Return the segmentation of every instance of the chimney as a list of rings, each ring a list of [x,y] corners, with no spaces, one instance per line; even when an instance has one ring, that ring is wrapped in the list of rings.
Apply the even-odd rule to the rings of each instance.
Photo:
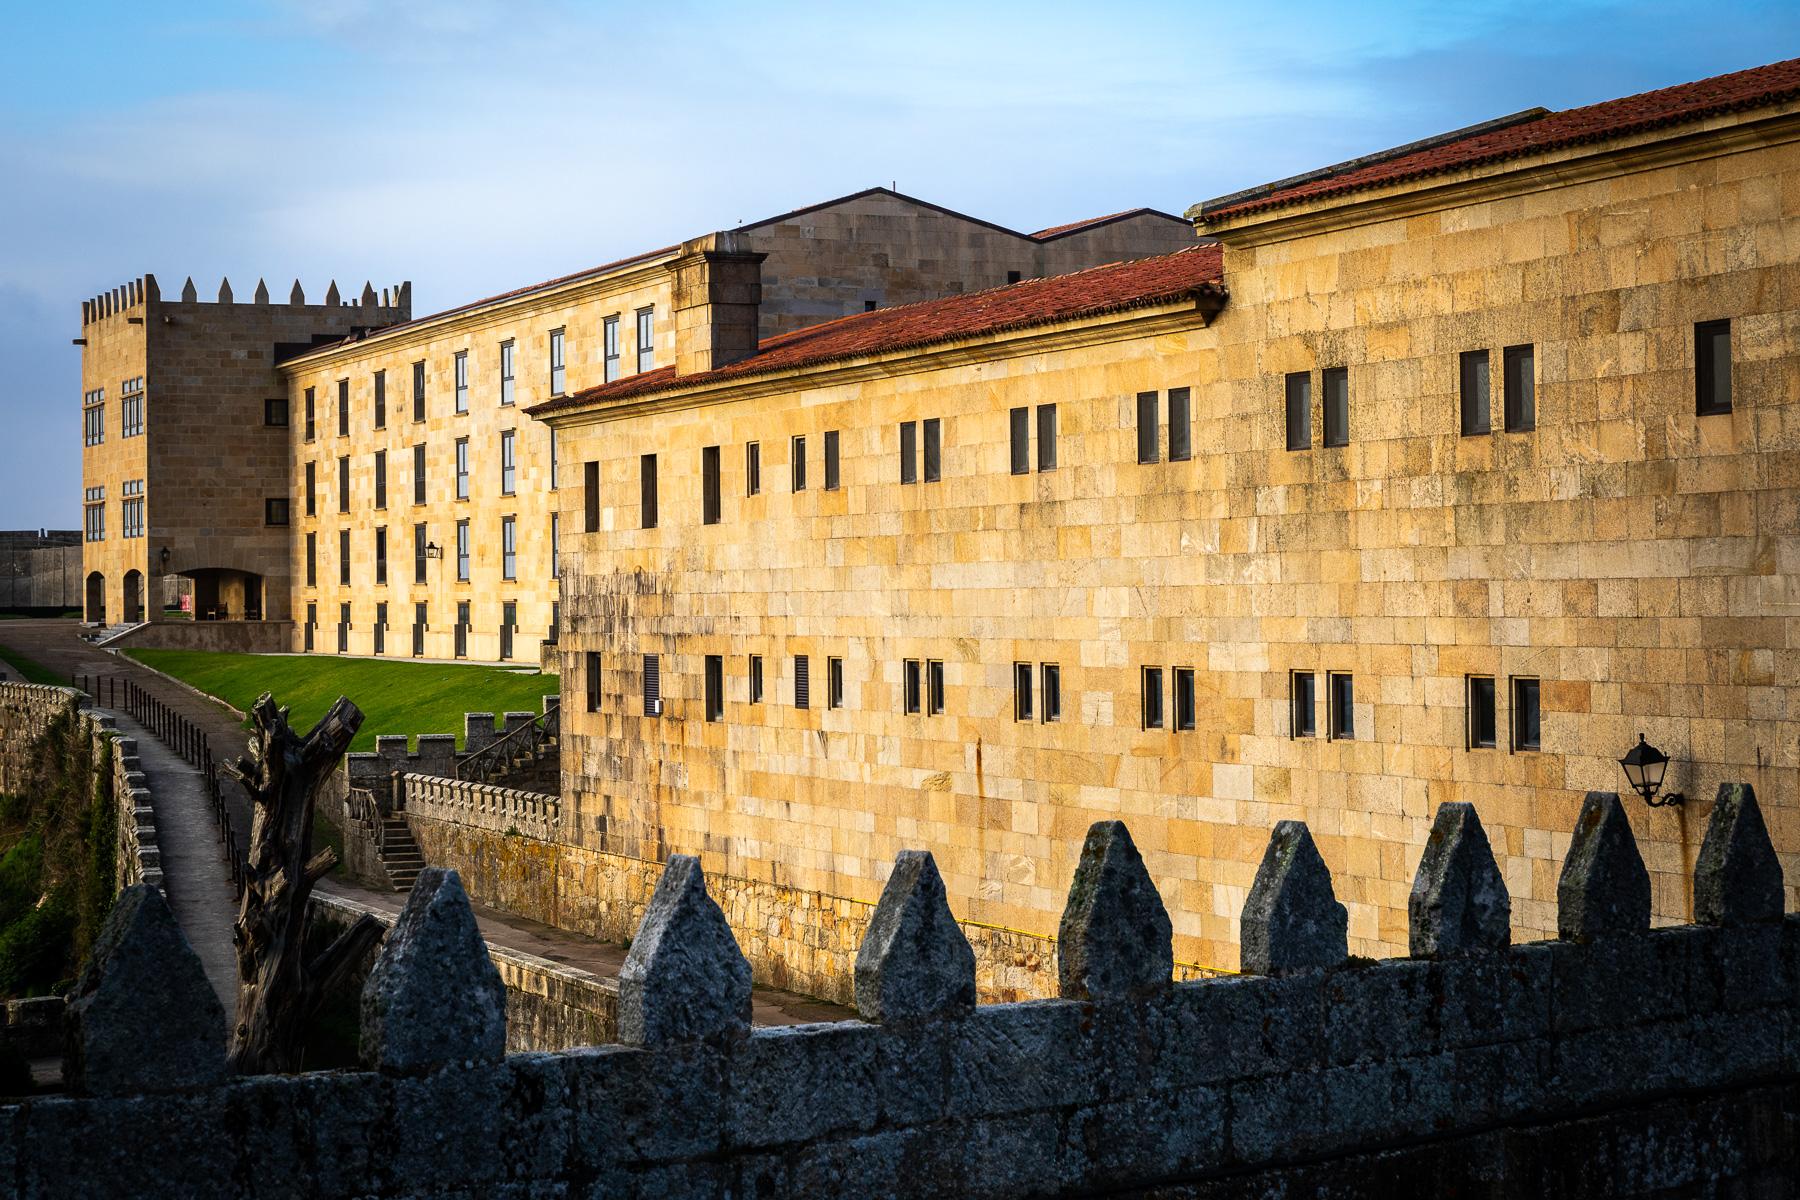
[[[767,255],[751,250],[748,238],[733,232],[719,232],[684,243],[668,269],[673,273],[676,375],[687,375],[714,369],[749,357],[757,351],[762,263]]]

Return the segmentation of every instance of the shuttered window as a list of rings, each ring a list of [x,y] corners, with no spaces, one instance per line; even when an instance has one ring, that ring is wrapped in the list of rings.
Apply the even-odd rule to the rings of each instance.
[[[658,655],[644,655],[642,661],[643,685],[643,712],[645,716],[660,716],[662,711],[662,702],[660,686],[660,661]]]
[[[810,704],[809,656],[797,655],[794,660],[794,706],[798,709],[808,709]]]

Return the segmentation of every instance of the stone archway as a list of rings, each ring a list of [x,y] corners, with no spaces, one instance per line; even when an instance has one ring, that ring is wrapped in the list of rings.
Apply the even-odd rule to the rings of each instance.
[[[123,582],[123,620],[127,622],[142,622],[144,618],[143,574],[136,569],[126,572]]]
[[[106,621],[105,590],[105,580],[102,572],[94,571],[86,577],[84,614],[87,622],[96,625],[104,625]]]

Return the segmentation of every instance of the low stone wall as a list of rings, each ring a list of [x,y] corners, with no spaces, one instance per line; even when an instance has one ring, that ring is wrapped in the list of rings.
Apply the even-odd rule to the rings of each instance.
[[[401,779],[401,806],[409,815],[509,835],[515,834],[543,841],[556,841],[561,830],[560,799],[555,796],[460,780],[422,775],[404,775]]]
[[[109,643],[109,647],[158,648],[258,654],[288,653],[292,650],[294,622],[285,620],[259,621],[221,621],[154,620],[137,629],[126,633]]]

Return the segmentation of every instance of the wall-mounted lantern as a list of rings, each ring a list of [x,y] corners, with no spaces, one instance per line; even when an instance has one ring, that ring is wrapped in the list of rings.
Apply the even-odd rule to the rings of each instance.
[[[425,549],[427,559],[441,559],[443,555],[443,549],[434,542],[428,542]]]
[[[1648,807],[1680,806],[1686,799],[1682,793],[1671,793],[1659,799],[1655,798],[1661,788],[1669,759],[1667,755],[1645,741],[1644,735],[1640,733],[1639,742],[1633,747],[1619,761],[1630,785],[1644,800]]]

